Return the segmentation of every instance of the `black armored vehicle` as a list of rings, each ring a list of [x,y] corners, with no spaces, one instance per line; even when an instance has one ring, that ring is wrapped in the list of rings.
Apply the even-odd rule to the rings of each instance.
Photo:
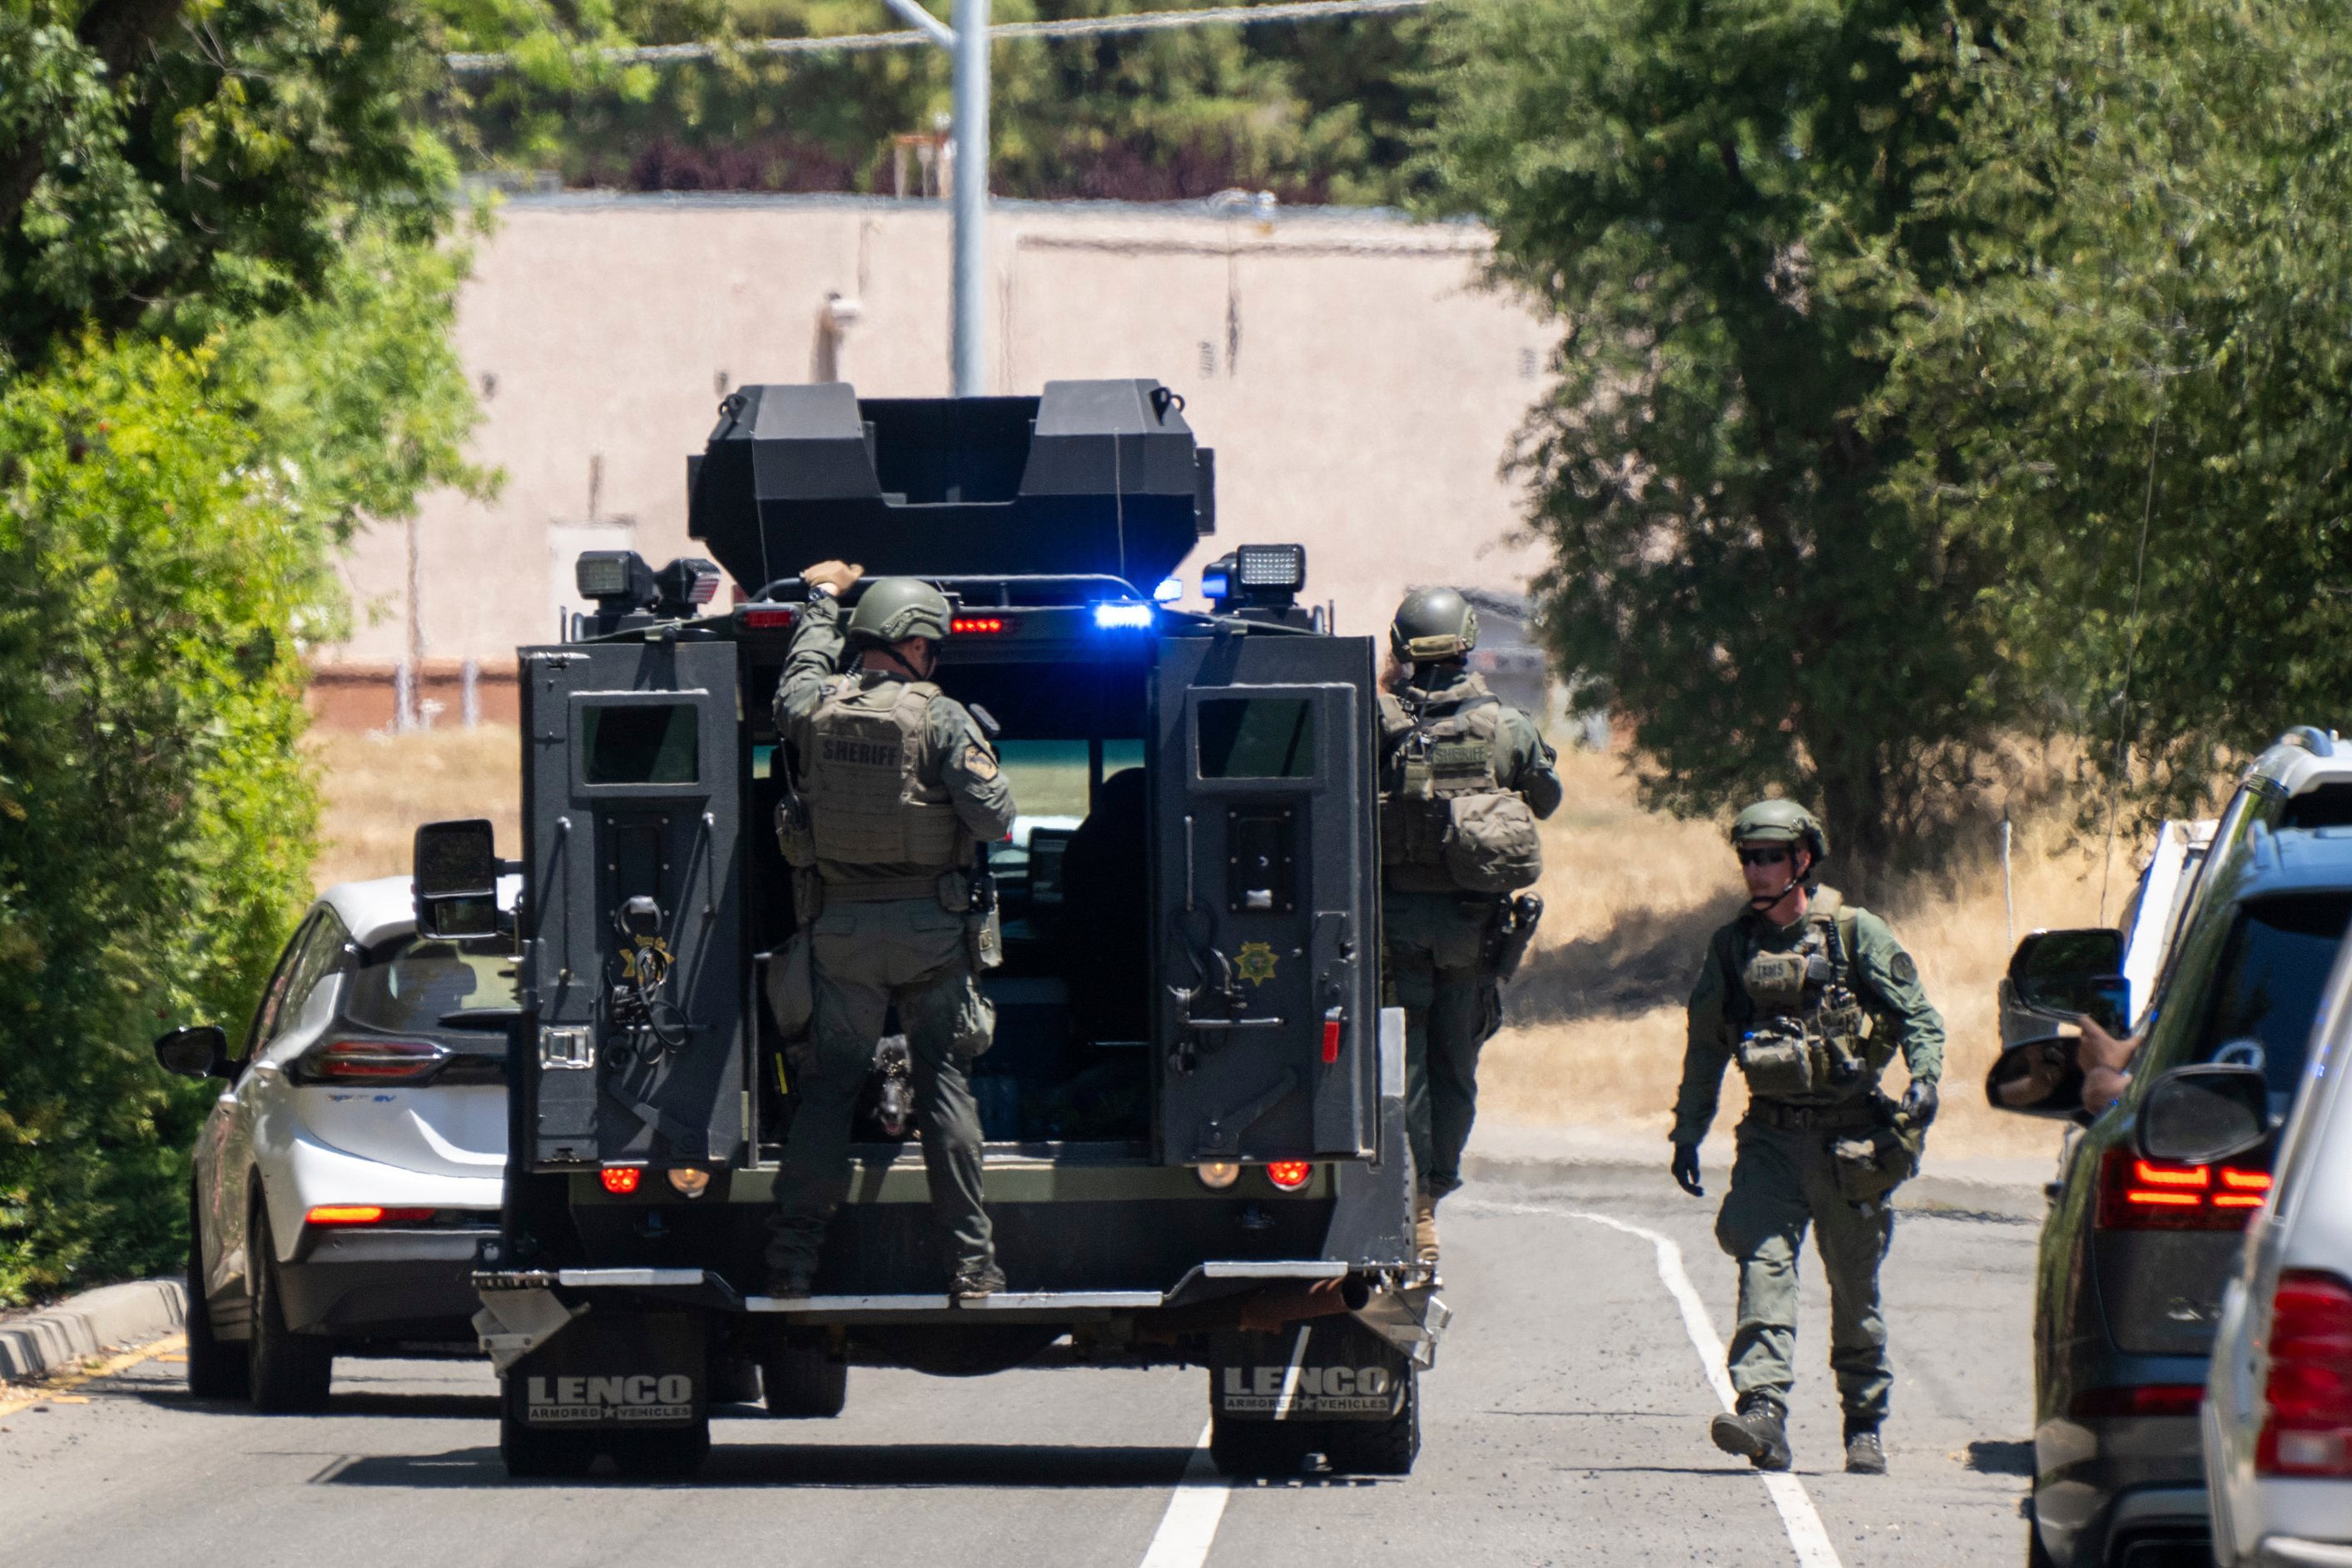
[[[1293,1471],[1312,1453],[1343,1472],[1404,1473],[1418,1451],[1417,1384],[1446,1317],[1412,1248],[1401,1014],[1380,1008],[1373,641],[1335,636],[1299,604],[1304,550],[1244,544],[1203,574],[1208,613],[1178,612],[1150,591],[1213,529],[1213,454],[1196,446],[1177,396],[1151,381],[1048,383],[1040,397],[861,400],[845,384],[751,386],[728,398],[704,454],[688,460],[689,531],[717,558],[649,566],[619,552],[583,557],[579,587],[598,605],[561,645],[521,649],[522,858],[498,861],[485,823],[429,824],[417,837],[419,920],[435,932],[511,930],[517,955],[509,1165],[501,1234],[478,1257],[479,1331],[503,1379],[501,1451],[513,1474],[575,1473],[608,1453],[625,1474],[682,1474],[707,1454],[712,1401],[744,1396],[752,1366],[775,1415],[836,1415],[854,1363],[966,1376],[1031,1363],[1207,1368],[1216,1461],[1232,1474]],[[794,1109],[793,1054],[763,1002],[762,966],[795,930],[792,879],[772,827],[793,766],[772,727],[772,695],[806,596],[796,570],[831,556],[936,583],[954,608],[937,679],[992,727],[1023,816],[1006,841],[985,848],[1003,962],[982,980],[998,1012],[994,1046],[971,1069],[985,1134],[985,1188],[1009,1288],[979,1302],[951,1302],[888,1030],[859,1118],[851,1199],[830,1227],[809,1298],[761,1295],[773,1166]],[[499,872],[520,872],[522,898],[503,921],[489,893]],[[727,610],[711,605],[722,571],[752,593]]]

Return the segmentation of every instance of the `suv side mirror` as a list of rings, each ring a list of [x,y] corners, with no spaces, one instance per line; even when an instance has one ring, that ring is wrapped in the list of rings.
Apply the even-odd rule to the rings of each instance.
[[[152,1048],[159,1065],[169,1073],[197,1080],[229,1076],[226,1035],[221,1027],[211,1025],[201,1025],[174,1029],[156,1038]]]
[[[2117,1036],[2127,1032],[2130,1017],[2128,984],[2120,973],[2125,941],[2120,931],[2106,927],[2036,931],[2020,942],[2006,973],[2011,993],[2022,1005],[2048,1012],[2087,1015]]]
[[[493,825],[486,818],[426,823],[416,829],[414,843],[413,883],[418,931],[422,935],[448,938],[492,935],[498,931],[497,881],[499,867],[496,854]]]
[[[2195,1164],[2208,1163],[2252,1150],[2268,1138],[2272,1130],[2268,1083],[2261,1069],[2240,1064],[2206,1064],[2179,1068],[2161,1077],[2146,1093],[2136,1123],[2136,1141],[2140,1153],[2148,1159]]]
[[[1988,1102],[1996,1110],[2044,1118],[2068,1120],[2081,1112],[2084,1077],[2077,1058],[2080,1031],[2070,1026],[2063,1032],[2023,1041],[2004,1050],[1989,1071],[1986,1081]]]

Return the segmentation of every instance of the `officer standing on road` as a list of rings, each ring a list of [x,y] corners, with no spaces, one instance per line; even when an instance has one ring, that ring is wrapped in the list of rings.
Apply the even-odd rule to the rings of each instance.
[[[814,998],[809,1056],[797,1076],[799,1100],[780,1160],[767,1258],[772,1296],[807,1297],[827,1223],[848,1194],[847,1141],[856,1100],[870,1069],[889,1005],[896,1004],[912,1058],[918,1120],[933,1210],[953,1247],[951,1293],[958,1301],[982,1299],[1003,1286],[982,1196],[982,1131],[965,1067],[991,1045],[994,1013],[976,981],[973,847],[1003,837],[1016,811],[995,752],[970,712],[929,679],[951,622],[948,600],[932,585],[908,577],[873,580],[847,618],[847,647],[861,657],[854,673],[836,673],[844,644],[838,599],[861,579],[862,568],[831,560],[804,569],[809,599],[777,689],[774,719],[790,757],[800,821],[783,832],[785,853],[819,907],[800,911],[809,940]]]
[[[1748,1082],[1749,1109],[1737,1129],[1737,1159],[1715,1231],[1720,1247],[1739,1264],[1738,1323],[1727,1355],[1738,1410],[1713,1417],[1713,1442],[1765,1470],[1790,1468],[1785,1420],[1795,1333],[1798,1254],[1810,1223],[1830,1283],[1832,1361],[1843,1408],[1846,1469],[1881,1475],[1887,1468],[1880,1435],[1891,1388],[1877,1274],[1893,1236],[1887,1194],[1916,1169],[1926,1129],[1935,1117],[1944,1042],[1943,1022],[1922,991],[1915,963],[1883,921],[1819,885],[1827,837],[1812,814],[1790,800],[1764,800],[1740,813],[1730,832],[1749,896],[1749,909],[1715,933],[1689,1003],[1687,1047],[1675,1111],[1672,1174],[1688,1194],[1703,1197],[1697,1150],[1716,1112],[1725,1065],[1737,1058]],[[1911,1078],[1898,1108],[1878,1090],[1879,1077],[1899,1047]]]
[[[1416,1173],[1415,1242],[1421,1262],[1437,1262],[1436,1203],[1461,1184],[1459,1164],[1475,1117],[1478,1050],[1499,1023],[1497,949],[1516,919],[1528,928],[1515,933],[1522,949],[1540,905],[1530,900],[1515,911],[1506,895],[1536,880],[1542,866],[1534,819],[1549,816],[1563,797],[1550,751],[1528,716],[1498,700],[1465,664],[1478,637],[1475,609],[1451,588],[1424,588],[1407,595],[1395,615],[1390,641],[1406,679],[1381,697],[1384,969],[1395,1003],[1405,1010],[1408,1127]]]

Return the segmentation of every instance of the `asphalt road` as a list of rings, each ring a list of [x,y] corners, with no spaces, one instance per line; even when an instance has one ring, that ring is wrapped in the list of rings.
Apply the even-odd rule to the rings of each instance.
[[[1709,1235],[1715,1202],[1685,1199],[1656,1174],[1603,1172],[1520,1185],[1479,1184],[1443,1213],[1453,1326],[1424,1390],[1424,1449],[1412,1478],[1375,1482],[1313,1478],[1229,1489],[1204,1471],[1205,1374],[1198,1371],[1027,1370],[970,1382],[858,1368],[841,1419],[787,1425],[748,1414],[716,1419],[711,1463],[690,1483],[509,1483],[497,1460],[493,1381],[485,1363],[463,1361],[342,1361],[327,1414],[273,1417],[187,1397],[179,1363],[154,1358],[74,1390],[78,1398],[0,1419],[0,1561],[14,1568],[50,1564],[555,1565],[703,1561],[865,1565],[887,1556],[980,1568],[1465,1563],[1960,1564],[2017,1562],[2029,1437],[2028,1301],[2035,1229],[2017,1221],[1906,1214],[1885,1274],[1898,1376],[1885,1479],[1844,1476],[1825,1356],[1826,1299],[1810,1256],[1792,1427],[1797,1482],[1775,1488],[1707,1443],[1704,1427],[1718,1399],[1693,1339],[1731,1326],[1734,1278]],[[1687,1310],[1673,1292],[1677,1258],[1691,1288]]]

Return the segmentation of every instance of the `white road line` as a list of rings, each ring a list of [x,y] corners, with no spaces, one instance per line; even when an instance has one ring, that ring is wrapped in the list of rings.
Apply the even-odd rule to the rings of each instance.
[[[1205,1561],[1232,1491],[1230,1486],[1216,1471],[1209,1452],[1213,1426],[1204,1424],[1193,1452],[1143,1559],[1139,1568],[1200,1568]]]
[[[1596,1223],[1653,1243],[1659,1277],[1679,1308],[1687,1337],[1701,1363],[1707,1381],[1727,1411],[1737,1405],[1726,1365],[1726,1348],[1704,1303],[1689,1279],[1678,1245],[1669,1237],[1602,1214],[1547,1205],[1475,1200],[1463,1205],[1475,1212],[1555,1215]],[[1788,1472],[1758,1472],[1780,1518],[1801,1568],[1841,1568],[1838,1556],[1802,1483]]]

